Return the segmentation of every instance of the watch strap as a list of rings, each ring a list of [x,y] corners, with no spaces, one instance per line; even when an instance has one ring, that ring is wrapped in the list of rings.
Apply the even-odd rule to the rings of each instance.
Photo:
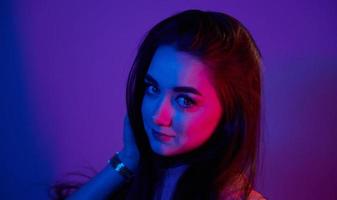
[[[109,160],[108,161],[108,162],[112,168],[116,171],[122,176],[123,176],[126,181],[129,182],[131,181],[134,176],[134,174],[120,159],[118,154],[120,153],[118,152],[116,152],[114,156]]]

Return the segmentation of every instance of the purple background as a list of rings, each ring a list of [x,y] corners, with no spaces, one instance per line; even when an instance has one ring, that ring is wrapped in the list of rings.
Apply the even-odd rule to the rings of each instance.
[[[255,1],[232,0],[228,1],[187,0],[155,1],[102,1],[32,0],[28,1],[10,0],[0,0],[0,151],[0,199],[47,199],[46,190],[49,184],[65,177],[66,172],[82,170],[87,166],[92,166],[98,170],[106,164],[106,160],[122,147],[122,124],[125,111],[124,93],[126,78],[140,40],[151,26],[172,14],[185,9],[193,8],[226,12],[234,16],[244,23],[252,33],[263,54],[264,93],[263,100],[264,106],[262,160],[264,161],[258,177],[258,189],[269,199],[275,200],[294,199],[316,200],[321,199],[337,199],[337,150],[336,146],[337,136],[337,4],[334,0],[299,1],[285,0],[281,2],[267,0]]]

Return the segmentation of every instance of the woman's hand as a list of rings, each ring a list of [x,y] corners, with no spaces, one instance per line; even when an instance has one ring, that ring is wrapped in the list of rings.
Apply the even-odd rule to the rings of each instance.
[[[119,156],[123,163],[125,163],[126,166],[132,170],[136,170],[137,166],[138,168],[139,156],[139,151],[134,137],[134,133],[132,128],[131,127],[128,116],[126,115],[124,119],[123,141],[123,143],[124,143],[122,151],[120,151]]]

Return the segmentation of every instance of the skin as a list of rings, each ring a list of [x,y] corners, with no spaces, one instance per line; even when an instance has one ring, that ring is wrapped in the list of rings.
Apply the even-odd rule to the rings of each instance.
[[[199,147],[207,141],[211,136],[220,120],[222,113],[221,104],[211,80],[207,66],[202,63],[200,59],[186,52],[177,51],[174,47],[165,45],[158,48],[153,58],[144,81],[147,86],[142,104],[142,114],[144,126],[152,149],[155,153],[165,156],[172,156],[189,152]],[[186,87],[190,89],[185,90],[180,87]]]

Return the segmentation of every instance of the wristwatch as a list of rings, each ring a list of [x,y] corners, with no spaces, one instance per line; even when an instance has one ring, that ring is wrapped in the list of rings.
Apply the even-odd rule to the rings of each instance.
[[[124,177],[124,179],[128,182],[130,182],[134,176],[134,174],[120,159],[118,154],[120,153],[118,152],[116,152],[114,156],[109,160],[108,161],[108,162],[113,169],[117,171],[120,175]]]

